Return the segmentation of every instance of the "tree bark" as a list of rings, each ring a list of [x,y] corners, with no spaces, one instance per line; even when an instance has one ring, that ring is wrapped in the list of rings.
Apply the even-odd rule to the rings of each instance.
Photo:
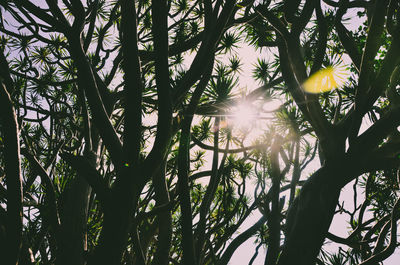
[[[170,209],[167,208],[163,211],[157,216],[158,234],[157,246],[152,263],[154,265],[169,265],[169,254],[171,246],[172,234],[172,218]],[[161,166],[158,173],[153,177],[154,189],[155,189],[156,205],[159,206],[164,205],[170,202],[167,184],[165,178],[165,163]]]
[[[82,265],[86,263],[85,260],[84,253],[87,249],[87,239],[86,237],[87,225],[88,203],[91,190],[86,180],[82,177],[76,176],[72,182],[71,187],[68,191],[66,202],[63,208],[61,232],[62,236],[60,239],[60,243],[59,254],[57,258],[57,264],[64,265],[74,264],[78,265]]]
[[[112,198],[107,205],[107,207],[104,212],[103,226],[98,246],[96,248],[93,257],[92,256],[87,264],[94,265],[101,264],[120,265],[123,253],[125,250],[127,241],[131,230],[133,219],[133,213],[136,211],[138,194],[141,192],[132,186],[131,187],[132,192],[128,192],[120,188],[112,191]],[[135,177],[126,175],[123,177],[129,177],[133,179]]]
[[[4,161],[5,182],[7,187],[6,199],[7,197],[7,212],[5,228],[6,236],[6,249],[1,250],[5,264],[18,264],[19,257],[22,244],[22,203],[23,199],[21,173],[20,160],[20,155],[19,132],[16,114],[13,106],[9,92],[12,87],[6,88],[2,81],[0,81],[0,127],[3,139],[2,140],[4,147],[3,151]],[[4,68],[0,74],[0,80],[4,80],[3,74]],[[2,56],[0,60],[5,58]]]
[[[277,265],[290,265],[294,264],[303,265],[311,265],[315,263],[333,218],[336,206],[340,193],[341,187],[337,180],[340,180],[340,175],[346,173],[346,168],[342,169],[340,164],[336,163],[321,168],[317,171],[307,180],[302,189],[299,196],[295,200],[288,213],[286,226],[286,238],[283,250]]]
[[[275,265],[279,255],[280,239],[281,228],[280,227],[280,213],[279,200],[280,194],[281,172],[279,166],[279,152],[281,145],[281,139],[278,135],[275,139],[271,147],[270,164],[271,162],[271,176],[272,180],[271,193],[271,211],[267,217],[268,221],[267,222],[269,230],[268,247],[265,261],[264,265]]]

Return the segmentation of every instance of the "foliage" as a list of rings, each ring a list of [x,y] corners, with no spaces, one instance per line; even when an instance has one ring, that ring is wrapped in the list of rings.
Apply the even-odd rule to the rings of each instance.
[[[232,0],[112,1],[99,0],[31,1],[0,1],[0,202],[0,252],[5,264],[208,264],[225,265],[244,242],[253,238],[255,252],[248,264],[253,264],[265,248],[265,265],[320,264],[376,264],[391,256],[399,244],[396,237],[397,223],[400,218],[398,192],[400,101],[399,88],[400,40],[399,1],[299,1],[236,1]],[[336,215],[347,216],[349,235],[344,239],[328,228]],[[241,105],[257,111],[246,126],[236,125],[233,110]],[[243,46],[258,57],[248,70],[245,64]],[[337,83],[335,69],[345,69],[350,75],[342,84]],[[342,201],[341,190],[346,186],[353,195],[353,201]],[[263,107],[280,101],[281,105],[270,112]],[[325,243],[332,241],[338,246],[336,254]],[[254,82],[243,81],[245,76],[254,78]],[[351,23],[358,23],[359,27],[350,30]],[[327,78],[331,78],[329,87],[324,87]]]

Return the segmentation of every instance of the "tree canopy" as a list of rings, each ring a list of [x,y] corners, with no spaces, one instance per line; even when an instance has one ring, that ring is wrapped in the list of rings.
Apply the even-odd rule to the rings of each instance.
[[[254,241],[254,254],[247,264],[254,264],[261,247],[266,249],[264,265],[359,264],[378,264],[393,254],[397,247],[397,224],[400,217],[399,184],[400,148],[400,2],[396,0],[243,0],[142,0],[136,1],[74,0],[0,1],[0,254],[3,264],[94,264],[165,265],[170,264],[199,265],[207,264],[226,265],[241,245],[248,240]],[[347,218],[348,237],[342,237],[329,230],[334,217],[339,215]],[[352,200],[341,201],[340,193],[347,184]],[[249,70],[243,63],[249,52],[256,58]],[[327,249],[326,242],[335,242],[338,247],[336,253]]]

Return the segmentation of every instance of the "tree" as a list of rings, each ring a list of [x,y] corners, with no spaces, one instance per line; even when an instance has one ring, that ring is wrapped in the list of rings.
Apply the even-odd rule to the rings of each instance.
[[[396,236],[399,213],[397,171],[399,164],[398,127],[400,123],[399,91],[399,1],[251,1],[126,1],[2,1],[0,77],[1,85],[1,165],[4,177],[1,182],[0,237],[2,255],[9,264],[217,264],[227,264],[240,245],[251,237],[256,237],[256,252],[249,264],[253,263],[261,245],[267,248],[265,264],[309,264],[322,263],[376,264],[391,255],[397,246]],[[284,102],[271,117],[274,121],[258,139],[249,139],[250,128],[237,128],[230,124],[231,111],[240,101],[261,111],[265,99],[282,98]],[[340,55],[349,58],[350,77],[344,86],[324,93],[306,93],[304,83],[322,68],[334,69],[340,63]],[[251,45],[261,50],[269,49],[271,60],[258,59],[253,74],[261,86],[242,96],[237,95],[238,77],[241,70],[241,54],[236,51],[242,45]],[[351,233],[346,239],[328,232],[334,215],[343,213],[348,214]],[[350,210],[338,201],[341,190],[350,182],[354,183],[354,209]],[[355,14],[363,23],[357,33],[346,28],[346,13]],[[345,245],[335,254],[328,254],[323,247],[325,239]],[[306,169],[318,152],[321,167],[308,177]],[[243,232],[240,228],[255,211],[262,216]],[[366,199],[360,204],[355,194],[364,190]],[[369,116],[370,125],[364,132],[360,130]],[[252,182],[255,188],[250,196],[248,187]]]

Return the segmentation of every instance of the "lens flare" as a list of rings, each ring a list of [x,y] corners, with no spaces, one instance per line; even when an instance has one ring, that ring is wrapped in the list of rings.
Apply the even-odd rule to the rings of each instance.
[[[303,88],[307,93],[311,93],[315,94],[327,92],[338,87],[342,86],[346,80],[347,74],[344,68],[338,67],[329,66],[325,68],[318,71],[309,77],[303,84]]]
[[[237,106],[236,107],[233,112],[231,117],[233,125],[238,127],[241,128],[246,128],[251,127],[252,123],[254,123],[255,117],[256,119],[257,114],[252,106],[248,104],[241,104]]]

